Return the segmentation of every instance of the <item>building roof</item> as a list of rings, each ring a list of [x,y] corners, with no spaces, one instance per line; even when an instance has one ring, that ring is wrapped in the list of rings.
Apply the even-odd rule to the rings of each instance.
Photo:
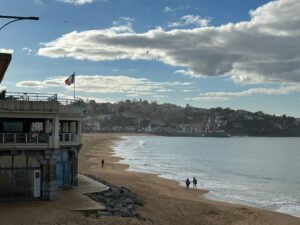
[[[7,53],[0,53],[0,83],[1,83],[5,73],[8,67],[12,57],[12,55]]]

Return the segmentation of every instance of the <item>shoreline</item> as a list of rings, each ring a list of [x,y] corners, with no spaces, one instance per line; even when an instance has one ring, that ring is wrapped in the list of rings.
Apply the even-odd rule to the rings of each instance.
[[[148,220],[144,221],[136,221],[136,219],[132,219],[109,217],[104,217],[100,219],[110,224],[122,224],[121,221],[130,221],[130,224],[201,224],[209,225],[210,224],[237,224],[241,225],[246,224],[270,224],[274,225],[281,224],[285,225],[288,224],[295,225],[300,223],[300,218],[290,215],[269,210],[238,204],[233,204],[209,199],[204,196],[205,190],[193,189],[186,190],[178,181],[168,179],[160,177],[159,174],[153,174],[138,172],[126,171],[130,166],[119,162],[122,158],[115,155],[113,148],[116,144],[116,141],[121,140],[122,136],[136,135],[137,134],[111,133],[101,133],[97,134],[88,134],[84,135],[83,140],[84,146],[80,154],[79,171],[84,173],[88,172],[105,180],[119,186],[125,186],[136,193],[145,200],[146,204],[143,208],[137,210]],[[100,162],[102,158],[105,159],[105,168],[101,169]]]
[[[273,207],[269,207],[257,204],[246,203],[236,200],[232,199],[227,199],[221,196],[219,196],[212,192],[208,189],[200,188],[198,186],[198,190],[204,191],[203,192],[201,197],[205,199],[218,202],[231,204],[257,208],[259,209],[268,210],[273,212],[280,213],[295,217],[300,219],[300,215],[294,215],[287,212],[281,211],[277,211],[277,209]],[[180,187],[184,188],[185,186],[184,182],[181,182],[174,178],[171,178],[166,175],[168,174],[150,172],[141,170],[142,169],[131,169],[131,171],[128,164],[128,169],[125,170],[128,172],[133,172],[149,174],[155,175],[159,177],[160,178],[177,182]],[[126,137],[135,136],[150,136],[148,135],[150,134],[142,133],[143,134],[130,133],[126,134],[120,133],[117,135],[120,135],[120,140],[126,140]],[[126,165],[127,165],[126,162],[119,162],[122,160],[127,160],[115,152],[117,151],[113,149],[114,154],[113,156],[120,158],[120,161],[115,163],[120,163]],[[158,135],[149,135],[151,136],[156,136]],[[191,186],[190,189],[192,189]]]

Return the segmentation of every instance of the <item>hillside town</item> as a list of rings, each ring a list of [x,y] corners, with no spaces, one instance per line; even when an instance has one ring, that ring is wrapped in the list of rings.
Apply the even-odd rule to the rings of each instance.
[[[85,104],[87,112],[87,116],[84,121],[83,128],[85,132],[128,132],[149,133],[161,135],[180,136],[214,136],[218,137],[241,136],[300,136],[300,124],[298,119],[284,115],[280,116],[271,115],[260,112],[251,112],[243,110],[235,110],[228,108],[218,108],[206,109],[194,107],[187,105],[183,107],[172,104],[159,104],[156,102],[149,102],[145,100],[128,100],[115,103],[97,103],[93,100]]]

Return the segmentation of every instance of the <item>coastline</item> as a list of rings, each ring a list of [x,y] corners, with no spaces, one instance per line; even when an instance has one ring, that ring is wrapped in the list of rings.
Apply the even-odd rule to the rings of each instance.
[[[154,174],[126,171],[129,166],[125,164],[119,163],[121,158],[114,155],[114,151],[112,147],[115,146],[116,141],[120,140],[124,134],[108,133],[103,133],[99,134],[87,134],[83,136],[83,148],[80,154],[79,165],[79,172],[92,174],[119,186],[124,186],[132,190],[145,200],[146,205],[138,210],[142,216],[147,219],[143,222],[136,219],[111,217],[104,217],[99,219],[108,224],[179,224],[240,224],[240,225],[247,224],[288,224],[295,225],[300,223],[300,218],[276,212],[242,205],[238,205],[210,200],[202,196],[208,191],[202,190],[187,190],[176,181],[162,178]],[[102,157],[105,161],[104,169],[101,168],[100,163]]]

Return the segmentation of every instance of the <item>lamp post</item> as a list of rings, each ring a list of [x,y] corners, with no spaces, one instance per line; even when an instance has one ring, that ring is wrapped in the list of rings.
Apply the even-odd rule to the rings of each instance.
[[[8,16],[0,15],[0,18],[11,19],[12,19],[12,20],[5,24],[1,27],[0,26],[0,30],[1,30],[8,25],[14,22],[22,20],[39,20],[39,17],[28,17],[12,16]]]

